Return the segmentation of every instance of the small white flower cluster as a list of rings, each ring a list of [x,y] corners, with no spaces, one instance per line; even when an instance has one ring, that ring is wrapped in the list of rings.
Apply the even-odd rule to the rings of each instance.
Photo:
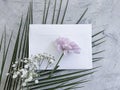
[[[18,77],[23,80],[22,86],[26,86],[26,83],[32,81],[33,79],[34,78],[39,76],[38,71],[40,71],[40,67],[42,63],[44,60],[48,60],[49,64],[55,63],[53,62],[55,61],[54,57],[48,54],[44,53],[45,54],[40,54],[33,56],[30,57],[32,58],[25,58],[20,60],[16,60],[14,64],[12,64],[13,71],[9,73],[6,74],[8,75],[12,75],[12,76],[14,79]],[[35,83],[39,83],[40,82],[36,79],[35,78]]]

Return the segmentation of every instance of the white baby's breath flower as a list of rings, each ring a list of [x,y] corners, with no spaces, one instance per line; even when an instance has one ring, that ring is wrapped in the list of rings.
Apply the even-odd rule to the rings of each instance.
[[[25,79],[25,81],[26,83],[32,80],[29,78]]]
[[[24,82],[23,81],[22,86],[26,86],[26,82]]]
[[[25,60],[24,59],[24,63],[27,63],[29,61]]]
[[[39,65],[37,61],[36,61],[32,63],[33,65],[34,71],[35,69],[39,70]]]
[[[8,74],[10,73],[6,73],[6,76],[10,75]]]
[[[27,81],[32,81],[33,77],[31,76],[30,76]]]
[[[51,64],[55,62],[55,60],[53,56],[45,53],[44,54],[40,54],[32,57],[30,58],[25,58],[14,61],[16,62],[12,64],[13,70],[14,71],[6,74],[8,77],[8,75],[12,75],[13,78],[17,78],[19,74],[20,78],[21,76],[22,82],[23,80],[22,86],[26,86],[27,82],[29,82],[33,80],[33,77],[38,77],[39,76],[38,73],[39,69],[40,71],[40,66],[41,60],[48,60],[49,62],[49,64]],[[23,68],[22,66],[18,68],[18,64],[21,63],[21,62],[25,64]],[[36,79],[36,80],[33,81],[37,84],[38,82],[39,84],[39,80]]]
[[[25,69],[22,69],[22,73],[21,77],[24,78],[27,76],[27,72],[29,72]]]
[[[19,61],[15,61],[15,64],[19,63],[17,62]]]
[[[49,60],[50,63],[54,63],[54,60],[52,59]]]
[[[21,78],[25,77],[23,76],[25,75],[21,75]]]
[[[27,64],[23,67],[27,69],[29,66],[28,64]]]
[[[13,64],[12,67],[16,67],[16,64]]]
[[[13,78],[17,78],[17,74],[15,73],[14,72]]]
[[[25,79],[26,84],[28,81],[28,79]]]
[[[22,59],[19,61],[24,62],[24,60]]]
[[[25,70],[23,69],[18,70],[21,72],[22,72]]]
[[[36,85],[38,83],[40,82],[37,80],[35,80]]]
[[[21,73],[18,71],[15,73],[18,75]]]
[[[32,81],[33,77],[31,76],[29,77],[26,79],[25,78],[25,82],[29,82]]]

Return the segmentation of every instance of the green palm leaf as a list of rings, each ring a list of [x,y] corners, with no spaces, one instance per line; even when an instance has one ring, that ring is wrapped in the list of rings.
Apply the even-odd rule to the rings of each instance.
[[[1,66],[1,73],[0,73],[0,84],[1,84],[1,79],[2,79],[3,70],[4,70],[5,62],[6,62],[7,56],[8,55],[8,51],[10,47],[11,39],[12,39],[13,32],[11,34],[10,38],[9,38],[9,41],[7,46],[7,48],[6,48],[6,30],[5,30],[5,38],[4,38],[4,51],[3,51],[2,66]],[[5,50],[6,49],[6,50]]]
[[[16,60],[16,59],[20,58],[19,59],[24,57],[28,57],[29,51],[28,45],[29,41],[28,43],[29,39],[28,37],[29,33],[29,24],[33,22],[32,18],[30,18],[32,15],[32,10],[31,12],[32,6],[31,8],[32,4],[33,3],[30,3],[30,7],[28,8],[28,12],[25,22],[23,30],[22,31],[23,19],[22,17],[20,23],[18,33],[15,44],[12,58],[8,73],[10,73],[12,70],[12,62],[13,64]],[[11,76],[8,76],[7,78],[4,86],[4,90],[9,90],[7,89],[12,90],[16,90],[16,89],[18,85],[16,84],[20,84],[17,82],[19,81],[17,77],[16,81],[15,79],[13,80]]]
[[[1,50],[1,49],[3,41],[3,33],[0,41],[0,52]]]

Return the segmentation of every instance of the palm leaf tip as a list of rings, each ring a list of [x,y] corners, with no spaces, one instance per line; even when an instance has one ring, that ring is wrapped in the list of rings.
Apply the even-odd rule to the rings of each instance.
[[[67,0],[65,9],[62,17],[61,24],[63,24],[64,19],[67,11],[69,0]]]
[[[62,4],[62,0],[60,0],[60,3],[58,12],[56,22],[57,25],[58,23],[61,11]]]
[[[104,33],[105,30],[103,30],[93,35],[92,34],[92,38],[102,33]]]
[[[46,23],[45,22],[45,19],[46,7],[47,0],[43,0],[45,1],[44,4],[44,8],[43,15],[42,24]]]
[[[77,20],[76,24],[80,23],[82,19],[85,15],[88,10],[88,8],[86,8],[86,9],[80,17],[78,21]]]
[[[0,42],[0,52],[1,50],[1,49],[3,41],[3,36],[4,36],[2,32],[2,36]]]
[[[12,32],[8,42],[7,48],[6,45],[6,36],[5,34],[5,39],[3,40],[5,40],[4,44],[4,48],[2,61],[1,71],[0,76],[0,83],[2,78],[4,68],[5,66],[6,61],[8,53],[8,51],[10,47],[11,40],[12,38],[13,32]],[[6,47],[6,51],[5,49]]]
[[[55,13],[56,7],[56,2],[57,0],[54,1],[54,6],[52,19],[52,25],[54,22]]]
[[[48,16],[48,14],[50,6],[51,0],[49,0],[47,8],[46,13],[44,20],[44,24],[46,24]]]

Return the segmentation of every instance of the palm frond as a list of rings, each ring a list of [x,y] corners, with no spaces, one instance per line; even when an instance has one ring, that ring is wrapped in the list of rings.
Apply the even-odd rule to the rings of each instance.
[[[4,51],[3,51],[2,66],[1,66],[1,73],[0,73],[0,83],[1,83],[1,78],[2,78],[3,70],[4,70],[5,62],[6,62],[7,56],[8,55],[8,51],[10,47],[11,39],[12,39],[13,32],[11,34],[10,38],[9,38],[9,41],[7,46],[7,48],[6,48],[6,34],[5,34],[5,38],[4,38]],[[6,51],[5,48],[6,48]],[[6,32],[5,32],[6,33]]]
[[[20,58],[18,59],[23,58],[25,57],[25,51],[23,50],[26,50],[22,48],[25,48],[27,40],[25,39],[27,38],[26,33],[29,33],[27,32],[29,25],[28,27],[28,22],[32,21],[31,19],[30,21],[27,13],[27,19],[26,17],[25,23],[23,29],[22,33],[21,31],[22,36],[21,36],[19,44],[20,44],[19,47],[18,53],[18,57],[16,58]],[[13,90],[16,90],[17,88],[17,86],[20,80],[19,76],[18,78],[15,79],[13,84],[12,87],[13,85]],[[23,65],[19,65],[19,67],[21,66]]]
[[[67,84],[67,82],[70,82],[73,80],[84,77],[90,75],[94,72],[93,70],[99,67],[96,67],[96,68],[88,70],[83,70],[72,72],[68,72],[70,73],[67,72],[66,74],[64,71],[60,71],[65,73],[64,74],[60,75],[58,73],[57,77],[56,75],[50,78],[47,77],[47,75],[50,75],[48,74],[47,73],[45,78],[43,78],[39,77],[38,80],[41,81],[37,84],[34,83],[34,81],[30,82],[29,83],[27,87],[29,87],[30,90],[42,89],[43,88],[46,90],[51,90],[50,86],[51,87],[55,89],[56,88],[57,90],[57,88],[62,88],[62,86],[67,86],[66,85],[66,84],[69,86],[65,88],[71,87],[68,85],[72,85],[69,83]],[[79,85],[81,81],[81,83],[85,83],[81,80],[77,81],[72,82],[73,83],[77,83],[75,84],[79,83]],[[60,87],[60,83],[61,84],[63,85]],[[58,71],[57,69],[56,71]]]
[[[65,83],[69,81],[71,81],[79,78],[84,77],[93,73],[94,72],[86,72],[88,73],[76,75],[74,72],[74,75],[73,73],[67,74],[56,76],[55,76],[49,80],[49,77],[48,79],[47,77],[48,80],[45,79],[39,80],[42,81],[37,84],[32,84],[33,87],[29,87],[31,88],[31,90],[37,89],[40,88],[38,89],[45,87],[47,88],[46,89],[50,90],[50,88],[48,88],[46,87],[50,86],[56,87],[52,85],[55,85],[60,84],[64,82]],[[55,88],[61,88],[64,84],[60,87],[61,86],[57,87]],[[76,72],[76,73],[80,73],[81,72]],[[73,76],[69,76],[72,74]],[[78,82],[77,80],[76,84]],[[66,77],[65,78],[65,76],[66,76]],[[54,78],[56,79],[53,79]],[[51,81],[51,79],[52,79],[52,80]],[[79,79],[79,81],[80,81],[80,80]],[[28,84],[28,86],[29,86],[29,85]]]
[[[9,74],[12,70],[12,63],[14,63],[17,57],[16,58],[18,49],[20,35],[20,32],[22,24],[22,17],[21,19],[19,29],[17,37],[15,44],[15,45],[13,53],[12,58],[8,72]],[[7,78],[5,84],[4,90],[11,89],[12,84],[12,80],[13,80],[11,76],[7,76]]]
[[[22,30],[23,20],[23,16],[21,19],[18,32],[17,38],[15,44],[12,58],[8,73],[10,73],[12,70],[12,63],[13,63],[17,60],[15,59],[22,58],[26,55],[27,57],[29,53],[28,54],[29,50],[28,46],[27,46],[29,42],[28,43],[29,39],[29,36],[28,38],[29,34],[29,24],[32,23],[33,23],[33,18],[31,18],[32,16],[32,3],[30,3],[30,7],[28,8],[28,12],[24,26],[23,32],[21,32]],[[11,76],[7,76],[7,78],[4,86],[4,90],[6,90],[11,89],[9,90],[13,89],[11,90],[16,90],[18,82],[17,80],[20,80],[18,78],[15,80],[13,80]],[[26,47],[27,50],[23,49],[25,46],[24,45],[26,45],[27,49]],[[27,54],[25,53],[23,52],[27,52]],[[22,44],[22,42],[23,43],[23,47]],[[22,56],[21,54],[22,51]],[[24,41],[24,44],[23,42]]]

